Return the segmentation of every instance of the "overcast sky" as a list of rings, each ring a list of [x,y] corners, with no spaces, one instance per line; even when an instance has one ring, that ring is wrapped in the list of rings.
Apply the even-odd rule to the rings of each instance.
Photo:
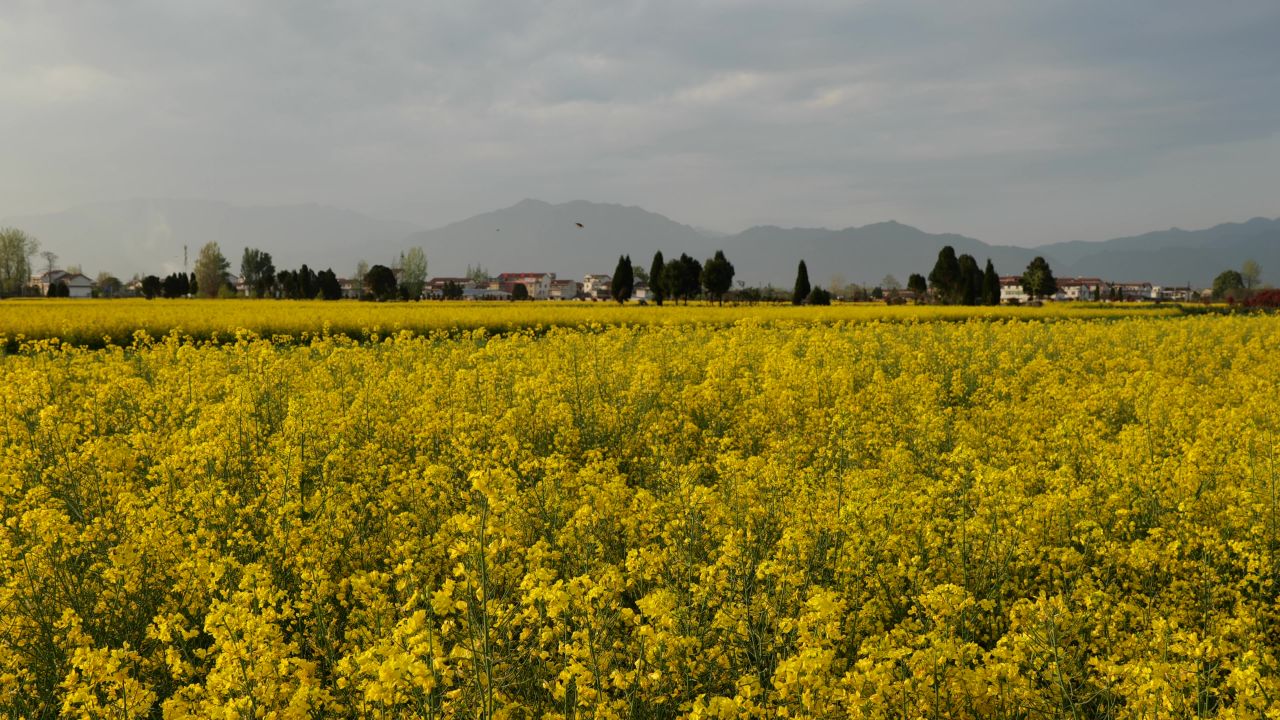
[[[768,1],[688,0],[621,2],[543,0],[432,2],[421,0],[115,0],[111,2],[0,0],[0,217],[136,197],[196,197],[250,204],[321,202],[433,227],[532,197],[557,202],[578,199],[639,205],[679,221],[730,232],[757,224],[841,227],[894,219],[935,232],[959,232],[993,242],[1027,245],[1070,239],[1100,239],[1176,225],[1189,228],[1280,213],[1280,8],[1276,0],[966,0]]]

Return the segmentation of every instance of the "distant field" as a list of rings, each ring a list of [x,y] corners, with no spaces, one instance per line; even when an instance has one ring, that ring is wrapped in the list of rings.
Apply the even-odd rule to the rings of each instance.
[[[1184,312],[1176,306],[1072,304],[1040,307],[986,307],[890,306],[878,303],[840,304],[827,307],[795,307],[790,305],[718,306],[708,304],[647,306],[576,302],[448,302],[391,303],[248,300],[39,300],[0,302],[0,344],[13,348],[23,339],[56,338],[79,345],[129,344],[138,330],[156,338],[174,331],[197,340],[231,336],[244,329],[262,336],[332,334],[358,338],[407,330],[416,333],[486,329],[494,332],[562,326],[728,324],[747,318],[763,321],[835,322],[961,320],[972,318],[1009,319],[1072,319],[1172,316]]]

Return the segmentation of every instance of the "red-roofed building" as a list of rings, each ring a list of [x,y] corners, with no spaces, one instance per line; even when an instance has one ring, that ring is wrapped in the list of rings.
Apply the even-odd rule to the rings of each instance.
[[[569,300],[578,298],[582,291],[582,284],[572,279],[552,280],[550,291],[550,298],[554,299]]]
[[[552,283],[556,280],[555,273],[527,272],[519,273],[502,273],[497,276],[496,281],[498,286],[496,289],[512,294],[516,285],[524,285],[531,299],[540,300],[550,299]]]
[[[1110,285],[1099,278],[1086,278],[1077,277],[1073,278],[1057,278],[1058,292],[1054,297],[1055,300],[1103,300],[1110,291]]]
[[[1022,278],[1019,274],[1014,276],[1000,276],[1000,301],[1002,304],[1015,303],[1025,303],[1031,299],[1029,295],[1023,290]]]

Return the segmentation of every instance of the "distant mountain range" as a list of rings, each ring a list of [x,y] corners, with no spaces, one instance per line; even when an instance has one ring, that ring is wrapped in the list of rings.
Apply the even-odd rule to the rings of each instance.
[[[657,249],[670,258],[685,252],[702,260],[722,248],[737,268],[737,278],[749,284],[790,285],[799,259],[805,259],[814,282],[825,283],[837,277],[849,282],[876,284],[888,273],[904,282],[910,273],[928,274],[942,245],[974,256],[981,265],[990,257],[1000,274],[1018,274],[1036,254],[1046,257],[1058,277],[1083,276],[1207,286],[1222,269],[1237,268],[1248,258],[1260,262],[1264,281],[1280,278],[1280,219],[1260,218],[1193,231],[1174,229],[1103,241],[1058,243],[1031,248],[989,244],[958,234],[933,234],[893,221],[839,230],[763,226],[728,235],[694,228],[637,207],[581,201],[553,204],[530,199],[429,231],[324,205],[247,207],[209,201],[150,199],[85,206],[58,213],[3,219],[0,225],[22,228],[59,256],[59,265],[78,264],[90,275],[104,269],[126,277],[136,272],[164,273],[181,269],[184,243],[192,263],[202,244],[217,240],[236,272],[243,247],[257,247],[271,252],[278,267],[332,267],[341,275],[349,275],[358,260],[388,264],[404,249],[418,245],[426,250],[431,275],[459,275],[470,263],[492,271],[544,271],[575,278],[590,272],[611,273],[621,253],[647,269]]]
[[[1044,255],[1058,276],[1094,276],[1112,280],[1147,280],[1159,284],[1208,286],[1220,270],[1238,267],[1251,257],[1280,277],[1280,219],[1256,218],[1244,223],[1229,223],[1198,231],[1171,230],[1106,241],[1057,243],[1033,248],[989,244],[958,234],[933,234],[893,221],[840,230],[760,226],[730,236],[701,230],[636,207],[579,201],[557,204],[527,199],[510,207],[474,216],[447,226],[410,235],[402,243],[421,246],[440,274],[458,272],[470,264],[480,264],[491,270],[556,271],[562,276],[579,277],[588,272],[611,273],[620,254],[629,254],[633,262],[648,268],[654,252],[661,249],[668,259],[684,251],[702,260],[722,248],[736,267],[738,278],[750,284],[790,285],[799,259],[805,259],[812,279],[823,284],[837,276],[848,282],[875,284],[891,273],[903,284],[913,271],[927,275],[943,245],[952,245],[958,254],[971,253],[983,266],[989,257],[1001,274],[1019,274],[1036,255]]]
[[[620,255],[629,253],[633,262],[648,268],[654,252],[660,249],[668,254],[686,251],[702,257],[715,242],[708,234],[637,207],[576,201],[555,205],[528,198],[510,207],[485,213],[436,229],[412,234],[403,240],[404,246],[421,246],[440,274],[461,273],[469,263],[482,265],[495,274],[501,271],[555,272],[562,277],[580,277],[587,273],[612,273]]]
[[[1207,229],[1191,231],[1176,228],[1098,242],[1070,242],[1047,245],[1037,249],[1051,262],[1056,274],[1089,275],[1119,281],[1127,279],[1148,279],[1161,284],[1191,284],[1207,287],[1218,273],[1226,269],[1238,269],[1246,259],[1256,259],[1263,271],[1263,280],[1275,285],[1280,279],[1280,218],[1271,219],[1259,217],[1244,222],[1220,224]]]

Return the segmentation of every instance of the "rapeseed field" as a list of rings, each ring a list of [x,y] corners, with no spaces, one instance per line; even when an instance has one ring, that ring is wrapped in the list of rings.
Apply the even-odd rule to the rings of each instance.
[[[128,345],[140,333],[154,339],[174,332],[196,340],[229,339],[244,329],[279,341],[326,333],[361,339],[407,331],[421,334],[437,331],[454,332],[483,329],[492,334],[517,330],[538,330],[553,326],[731,324],[746,316],[763,321],[784,320],[798,322],[965,320],[975,318],[1002,319],[1065,319],[1167,316],[1183,314],[1179,306],[1123,303],[1114,305],[1067,303],[1033,307],[888,306],[880,303],[840,304],[824,307],[796,307],[789,305],[724,306],[702,303],[645,307],[604,302],[430,302],[400,303],[248,300],[41,299],[0,302],[0,345],[14,349],[24,340],[57,337],[63,342],[92,346],[109,344]]]
[[[933,309],[781,308],[731,315],[717,308],[584,308],[577,323],[537,305],[466,310],[339,303],[352,312],[323,329],[300,313],[256,320],[252,313],[288,303],[173,304],[137,302],[138,318],[119,320],[110,304],[58,305],[60,316],[5,313],[0,324],[11,350],[0,358],[0,715],[13,717],[424,718],[1259,718],[1280,716],[1280,331],[1274,316],[1122,316],[1107,310],[1004,309],[975,320]]]

